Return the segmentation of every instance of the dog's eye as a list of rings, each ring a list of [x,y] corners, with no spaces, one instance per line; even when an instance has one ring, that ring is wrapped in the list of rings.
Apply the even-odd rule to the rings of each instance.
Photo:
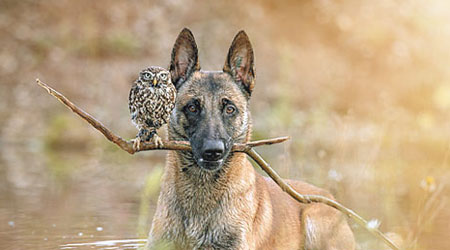
[[[236,110],[236,108],[232,105],[227,105],[225,108],[225,112],[229,115],[233,114]]]
[[[197,105],[191,104],[187,106],[187,110],[192,113],[197,113],[198,110],[196,106]]]

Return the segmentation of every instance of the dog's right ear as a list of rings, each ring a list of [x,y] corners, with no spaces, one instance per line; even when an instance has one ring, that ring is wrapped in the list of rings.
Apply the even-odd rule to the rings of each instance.
[[[172,82],[177,89],[185,82],[194,71],[200,70],[200,66],[198,58],[198,51],[196,43],[194,37],[192,33],[189,29],[185,28],[180,32],[177,38],[172,51],[171,60],[170,64],[169,69],[171,76]]]

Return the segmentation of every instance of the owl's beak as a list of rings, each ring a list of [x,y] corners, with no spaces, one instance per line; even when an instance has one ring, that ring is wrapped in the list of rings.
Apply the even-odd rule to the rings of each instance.
[[[157,80],[158,79],[154,78],[152,83],[154,84],[152,85],[156,85],[157,84]]]

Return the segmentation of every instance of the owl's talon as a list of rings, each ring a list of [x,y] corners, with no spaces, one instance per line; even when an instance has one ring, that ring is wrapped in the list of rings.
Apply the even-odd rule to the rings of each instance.
[[[133,142],[133,150],[135,151],[139,151],[141,147],[141,141],[140,137],[138,137],[134,139]]]
[[[161,138],[156,134],[155,133],[152,137],[152,140],[155,145],[157,148],[161,148],[163,147],[163,143]]]

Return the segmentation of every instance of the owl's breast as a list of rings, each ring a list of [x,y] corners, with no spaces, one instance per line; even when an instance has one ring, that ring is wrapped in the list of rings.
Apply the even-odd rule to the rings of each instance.
[[[157,88],[149,87],[144,90],[140,91],[141,97],[138,102],[141,103],[141,107],[139,108],[139,112],[144,120],[150,120],[155,127],[159,127],[167,122],[171,112],[174,107],[176,92],[175,88]]]

